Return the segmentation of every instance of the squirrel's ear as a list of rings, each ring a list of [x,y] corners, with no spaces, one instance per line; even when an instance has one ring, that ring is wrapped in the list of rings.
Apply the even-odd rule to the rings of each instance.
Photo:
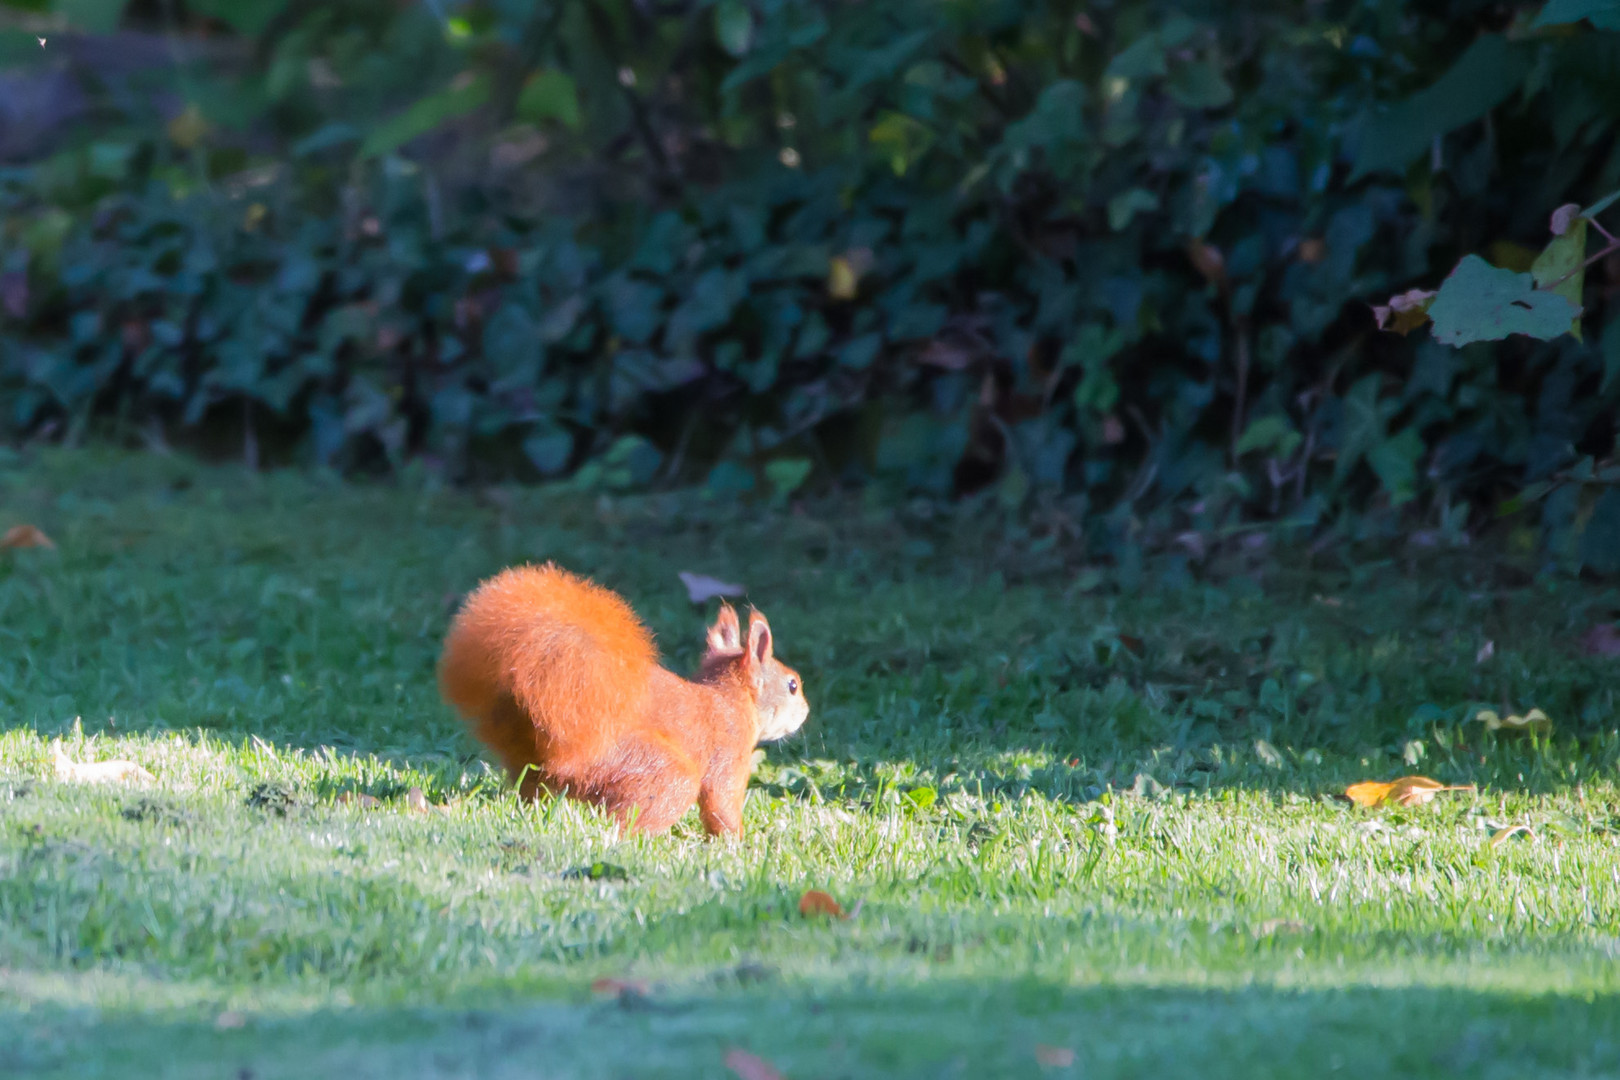
[[[734,654],[742,650],[739,621],[735,611],[730,604],[723,601],[715,623],[708,630],[706,640],[708,653],[712,655]]]
[[[750,612],[748,652],[755,662],[763,664],[771,660],[773,655],[773,634],[766,619],[758,610]]]

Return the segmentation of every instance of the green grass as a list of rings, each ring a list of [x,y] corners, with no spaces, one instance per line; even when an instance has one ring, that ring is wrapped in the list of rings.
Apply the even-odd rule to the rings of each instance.
[[[1614,589],[1539,580],[1482,553],[1311,567],[1255,555],[1208,577],[1163,560],[1123,591],[960,515],[890,514],[846,501],[779,515],[663,498],[606,501],[522,491],[469,494],[217,470],[171,459],[76,452],[0,462],[0,526],[36,522],[59,548],[0,554],[0,1074],[34,1077],[722,1076],[728,1048],[753,1050],[791,1077],[1456,1075],[1469,1077],[1598,1076],[1620,1071],[1620,706],[1616,663],[1578,655],[1579,631],[1620,609]],[[691,669],[707,612],[685,602],[678,570],[743,581],[772,620],[782,656],[804,672],[813,715],[801,736],[767,751],[739,841],[706,842],[692,815],[668,836],[625,840],[597,813],[567,802],[524,807],[500,784],[435,695],[432,662],[456,596],[503,564],[550,557],[618,588],[646,615],[678,670]],[[1423,807],[1359,812],[1331,797],[1349,782],[1411,773],[1479,787]],[[73,786],[51,778],[47,742],[58,735],[76,759],[134,758],[158,777],[154,786]],[[1546,742],[1489,738],[1468,717],[1484,707],[1547,710],[1558,728]],[[805,888],[825,888],[858,913],[847,921],[802,920],[796,902]],[[644,981],[645,993],[593,994],[597,978]],[[411,813],[403,796],[415,785],[445,812]],[[1040,1046],[1073,1051],[1072,1066],[1041,1064]],[[1495,831],[1522,822],[1535,830],[1492,847]]]

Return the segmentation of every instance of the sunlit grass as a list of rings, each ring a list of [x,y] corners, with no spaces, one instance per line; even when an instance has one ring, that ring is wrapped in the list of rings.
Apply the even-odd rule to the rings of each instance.
[[[1072,1050],[1076,1075],[1293,1075],[1337,1067],[1422,1075],[1583,1075],[1620,1068],[1616,688],[1613,663],[1579,656],[1570,642],[1618,601],[1595,586],[1497,583],[1488,560],[1426,568],[1234,568],[1205,585],[1174,568],[1136,594],[1090,591],[1051,566],[1007,586],[988,534],[829,505],[786,516],[677,499],[605,501],[513,491],[483,498],[414,486],[364,488],[77,452],[0,465],[0,526],[35,521],[59,547],[0,555],[0,1064],[25,1075],[531,1076],[717,1076],[726,1047],[750,1047],[793,1076],[1029,1075]],[[687,604],[675,573],[685,568],[745,582],[778,631],[780,653],[804,672],[814,712],[800,739],[767,750],[740,841],[707,842],[691,816],[666,837],[625,839],[598,813],[568,802],[526,807],[510,796],[436,698],[431,665],[454,599],[482,575],[525,558],[555,558],[622,590],[649,619],[677,668],[691,667],[706,612]],[[1479,787],[1420,807],[1360,812],[1331,797],[1349,782],[1410,772]],[[154,785],[78,786],[53,780],[46,746],[56,736],[75,760],[132,758],[157,776]],[[1557,727],[1545,742],[1488,737],[1469,719],[1480,706],[1546,709]],[[805,888],[824,888],[857,913],[848,920],[803,920],[796,904]],[[592,995],[598,978],[630,981],[629,996]],[[409,809],[414,786],[436,809]]]

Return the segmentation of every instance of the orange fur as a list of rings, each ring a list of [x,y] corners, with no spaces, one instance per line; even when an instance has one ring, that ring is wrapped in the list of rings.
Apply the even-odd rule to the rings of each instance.
[[[703,825],[712,833],[739,832],[752,751],[761,738],[779,738],[798,728],[808,711],[797,674],[774,659],[772,634],[763,616],[752,612],[746,645],[735,612],[726,605],[707,636],[708,649],[697,681],[689,683],[659,666],[651,635],[623,600],[608,590],[551,565],[508,569],[470,593],[449,629],[439,667],[441,691],[531,799],[544,791],[561,792],[601,805],[642,831],[662,831],[698,802]]]

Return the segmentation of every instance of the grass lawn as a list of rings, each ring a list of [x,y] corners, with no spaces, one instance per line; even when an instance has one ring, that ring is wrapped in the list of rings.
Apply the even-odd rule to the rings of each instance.
[[[1539,580],[1481,553],[1432,553],[1369,565],[1253,559],[1214,576],[1155,562],[1127,588],[1057,569],[1036,545],[1004,547],[970,522],[836,504],[772,514],[670,499],[609,500],[521,491],[472,494],[212,469],[173,459],[69,451],[0,461],[0,528],[34,522],[58,548],[0,553],[0,1075],[32,1077],[718,1077],[740,1047],[792,1077],[1169,1076],[1594,1076],[1620,1073],[1620,662],[1581,656],[1580,632],[1620,610],[1614,588]],[[432,664],[456,596],[504,564],[551,557],[622,591],[653,625],[674,667],[691,670],[709,610],[687,603],[678,570],[745,582],[808,686],[811,722],[758,767],[742,841],[706,842],[692,814],[667,836],[623,840],[605,818],[573,804],[519,805],[437,699]],[[1349,783],[1416,773],[1478,787],[1420,806],[1362,811],[1331,797]],[[48,743],[58,735],[74,760],[134,759],[155,783],[75,784],[53,778]],[[1485,734],[1477,708],[1549,713],[1550,740]],[[814,887],[859,910],[847,920],[800,917],[797,900]],[[411,787],[443,810],[412,810]]]

